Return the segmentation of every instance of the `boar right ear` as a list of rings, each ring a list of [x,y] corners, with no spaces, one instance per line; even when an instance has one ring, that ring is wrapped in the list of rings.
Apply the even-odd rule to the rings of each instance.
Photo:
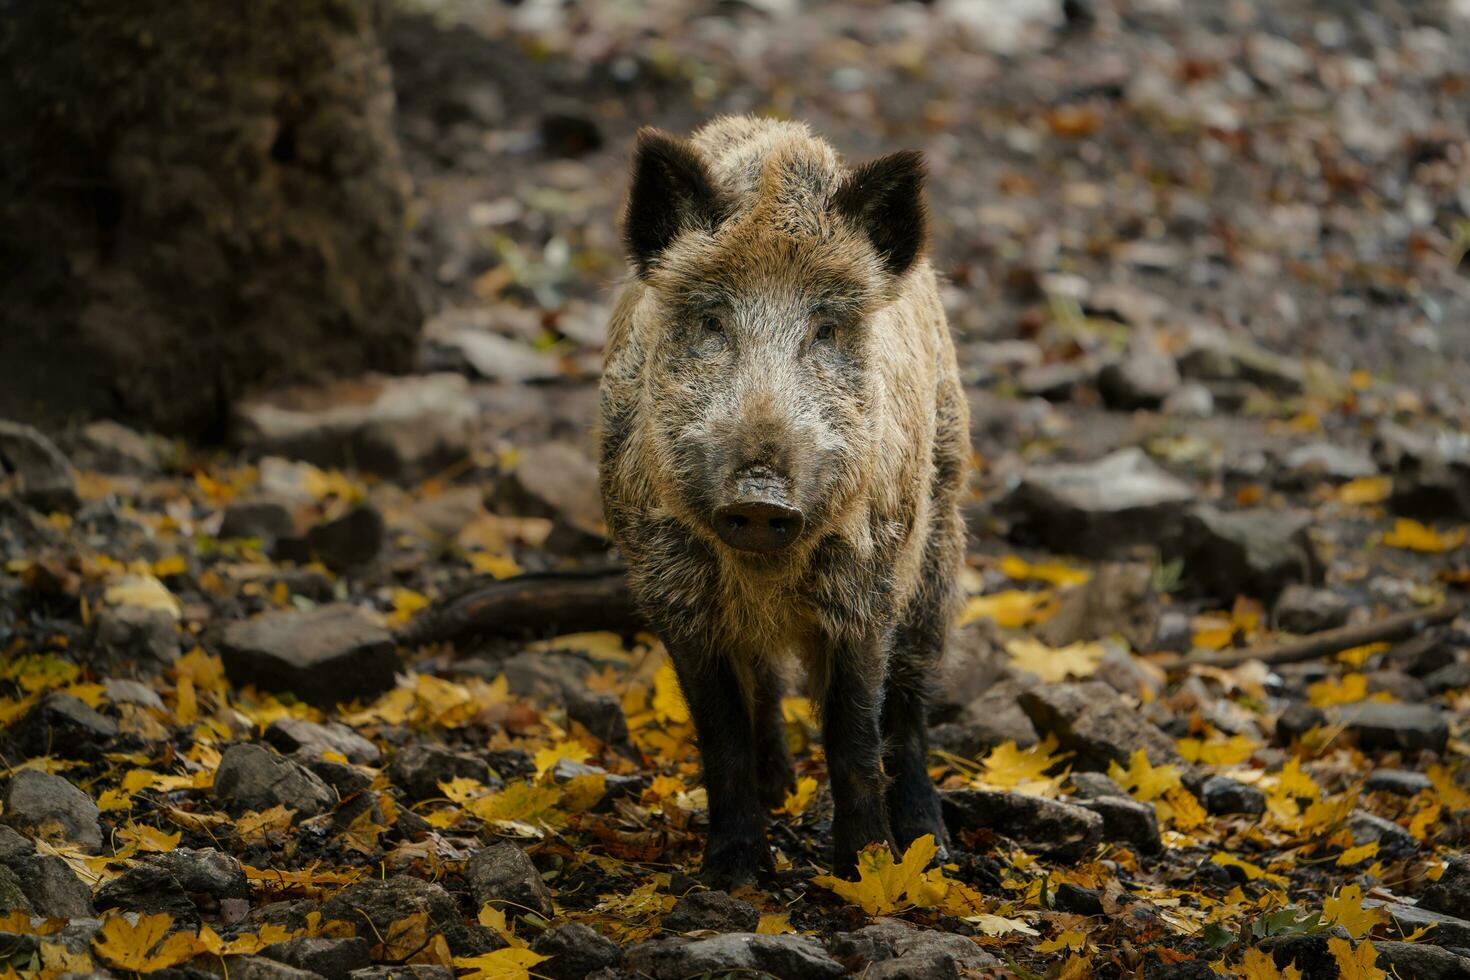
[[[901,276],[910,268],[924,247],[926,231],[926,215],[923,197],[925,167],[922,155],[916,151],[902,151],[867,162],[856,169],[831,198],[831,209],[844,216],[865,234],[881,257],[890,275]]]
[[[640,275],[645,275],[656,262],[660,254],[683,232],[699,228],[713,231],[724,217],[725,207],[704,161],[687,141],[652,128],[644,128],[638,132],[633,164],[632,184],[624,217],[624,240],[630,256]]]

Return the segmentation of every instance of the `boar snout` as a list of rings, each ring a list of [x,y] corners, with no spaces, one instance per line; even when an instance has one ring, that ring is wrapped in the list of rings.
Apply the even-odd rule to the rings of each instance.
[[[805,523],[803,513],[791,503],[782,480],[762,467],[737,474],[729,499],[715,510],[714,519],[715,532],[728,545],[738,550],[767,554],[781,551],[790,546],[800,535]]]

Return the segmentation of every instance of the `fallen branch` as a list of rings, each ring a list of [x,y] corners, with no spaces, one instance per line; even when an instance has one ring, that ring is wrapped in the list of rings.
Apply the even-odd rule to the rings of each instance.
[[[491,582],[435,603],[398,632],[398,643],[410,646],[475,638],[546,636],[598,630],[627,631],[643,627],[628,589],[623,569],[606,571],[534,573]]]
[[[1451,602],[1425,609],[1395,614],[1374,622],[1324,631],[1284,643],[1200,656],[1182,656],[1157,664],[1166,671],[1177,672],[1196,666],[1228,668],[1258,660],[1269,665],[1303,662],[1371,643],[1402,639],[1422,632],[1430,627],[1451,621],[1465,609],[1462,603]]]

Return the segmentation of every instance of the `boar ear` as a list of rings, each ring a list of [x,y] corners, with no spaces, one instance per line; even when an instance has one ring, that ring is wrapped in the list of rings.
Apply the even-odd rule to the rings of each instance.
[[[624,240],[630,256],[640,275],[646,274],[663,251],[684,231],[699,228],[713,230],[724,217],[724,202],[715,187],[705,162],[687,141],[652,128],[644,128],[638,132],[632,170],[632,183],[624,218]]]
[[[926,232],[926,218],[923,194],[925,167],[921,153],[915,151],[902,151],[869,162],[855,169],[833,196],[830,207],[850,221],[867,236],[892,275],[900,276],[910,268],[923,249]]]

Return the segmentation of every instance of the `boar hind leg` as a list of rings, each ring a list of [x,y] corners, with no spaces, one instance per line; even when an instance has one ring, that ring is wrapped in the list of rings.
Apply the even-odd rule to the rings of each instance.
[[[772,866],[766,843],[764,817],[755,790],[757,783],[757,757],[752,715],[745,702],[734,669],[723,653],[690,652],[671,647],[671,654],[696,731],[709,803],[709,830],[701,878],[714,887],[731,888],[754,881],[761,869]]]
[[[895,638],[894,652],[890,661],[883,708],[884,764],[891,781],[888,788],[887,807],[896,845],[903,849],[924,834],[932,834],[942,850],[947,842],[939,798],[927,770],[927,712],[929,691],[941,657],[947,628],[942,602],[921,593]]]
[[[823,699],[824,737],[834,809],[832,828],[835,870],[841,875],[854,869],[858,852],[868,844],[893,842],[884,801],[884,776],[882,766],[882,739],[880,728],[884,650],[880,640],[865,643],[841,644],[832,651]]]
[[[757,757],[757,782],[760,804],[765,811],[777,808],[784,804],[787,795],[794,787],[794,768],[787,743],[781,703],[784,689],[783,679],[778,671],[769,667],[762,667],[756,678],[756,695],[754,707],[754,733]]]

